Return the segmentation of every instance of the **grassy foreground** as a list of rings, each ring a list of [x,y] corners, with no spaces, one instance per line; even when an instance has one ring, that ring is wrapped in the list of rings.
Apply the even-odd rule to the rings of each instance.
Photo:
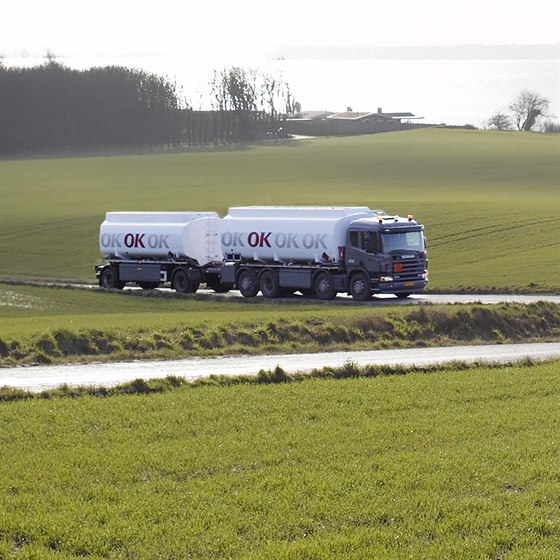
[[[0,558],[147,558],[342,559],[459,558],[556,559],[560,553],[560,469],[558,458],[560,371],[557,364],[488,368],[368,379],[312,380],[289,384],[183,388],[160,394],[21,401],[0,404],[0,443],[4,460],[0,462]]]
[[[98,228],[107,210],[215,210],[223,214],[234,205],[367,205],[394,213],[412,213],[425,224],[430,258],[430,288],[437,289],[481,288],[490,290],[559,291],[560,265],[557,256],[560,249],[558,139],[553,135],[426,129],[358,137],[321,139],[270,146],[257,146],[235,151],[1,161],[0,278],[56,278],[93,281],[93,265],[98,259]]]
[[[249,303],[243,300],[218,301],[192,298],[145,297],[143,293],[107,293],[79,290],[0,285],[0,307],[4,314],[0,321],[0,365],[156,358],[173,359],[190,356],[236,354],[289,353],[350,349],[364,349],[506,342],[548,341],[560,339],[560,305],[542,302],[529,305],[505,304],[492,306],[476,305],[431,305],[394,307],[371,305],[321,305],[287,301],[283,303]]]

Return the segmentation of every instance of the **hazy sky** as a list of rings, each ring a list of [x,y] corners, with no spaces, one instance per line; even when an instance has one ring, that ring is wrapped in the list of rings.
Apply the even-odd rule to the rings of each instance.
[[[354,0],[68,0],[0,0],[0,54],[9,57],[26,55],[41,56],[48,50],[59,56],[123,56],[132,55],[177,56],[197,58],[234,50],[248,49],[260,52],[286,46],[391,46],[481,44],[550,44],[560,42],[560,2],[556,0],[416,0],[364,1]]]

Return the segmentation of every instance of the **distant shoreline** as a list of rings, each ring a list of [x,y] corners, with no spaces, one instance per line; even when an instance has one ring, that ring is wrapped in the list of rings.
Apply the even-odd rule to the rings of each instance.
[[[414,60],[425,59],[450,60],[560,60],[560,43],[557,44],[527,45],[476,45],[376,47],[324,46],[309,46],[280,48],[268,53],[268,58],[277,59],[367,59],[392,60],[399,59]]]

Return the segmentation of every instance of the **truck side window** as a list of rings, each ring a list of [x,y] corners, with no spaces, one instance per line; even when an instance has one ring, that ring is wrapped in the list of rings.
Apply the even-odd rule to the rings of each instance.
[[[367,253],[377,253],[379,252],[377,235],[375,233],[365,232],[364,231],[362,241],[363,241],[362,245],[364,249]]]
[[[349,231],[349,241],[350,245],[354,248],[359,249],[368,253],[379,253],[379,248],[378,237],[375,232],[359,231]]]
[[[355,248],[361,248],[360,241],[360,232],[356,231],[350,231],[349,234],[349,241],[351,246]]]

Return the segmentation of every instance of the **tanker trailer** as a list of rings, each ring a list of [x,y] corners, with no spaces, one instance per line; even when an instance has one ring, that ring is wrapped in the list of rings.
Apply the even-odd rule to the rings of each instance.
[[[223,258],[219,241],[219,231],[220,217],[214,212],[106,212],[105,221],[100,225],[99,246],[105,263],[95,268],[100,287],[120,289],[128,282],[135,283],[145,289],[154,288],[168,281],[174,289],[180,292],[196,292],[201,282],[218,282],[220,269]]]
[[[244,297],[253,297],[260,291],[265,297],[273,298],[299,291],[304,294],[315,294],[319,299],[330,300],[340,292],[347,292],[360,301],[368,300],[374,293],[389,293],[404,297],[423,289],[427,283],[427,263],[423,227],[411,217],[388,216],[383,210],[371,210],[365,207],[231,207],[229,213],[221,222],[220,241],[225,260],[222,272],[222,280],[236,285]]]

